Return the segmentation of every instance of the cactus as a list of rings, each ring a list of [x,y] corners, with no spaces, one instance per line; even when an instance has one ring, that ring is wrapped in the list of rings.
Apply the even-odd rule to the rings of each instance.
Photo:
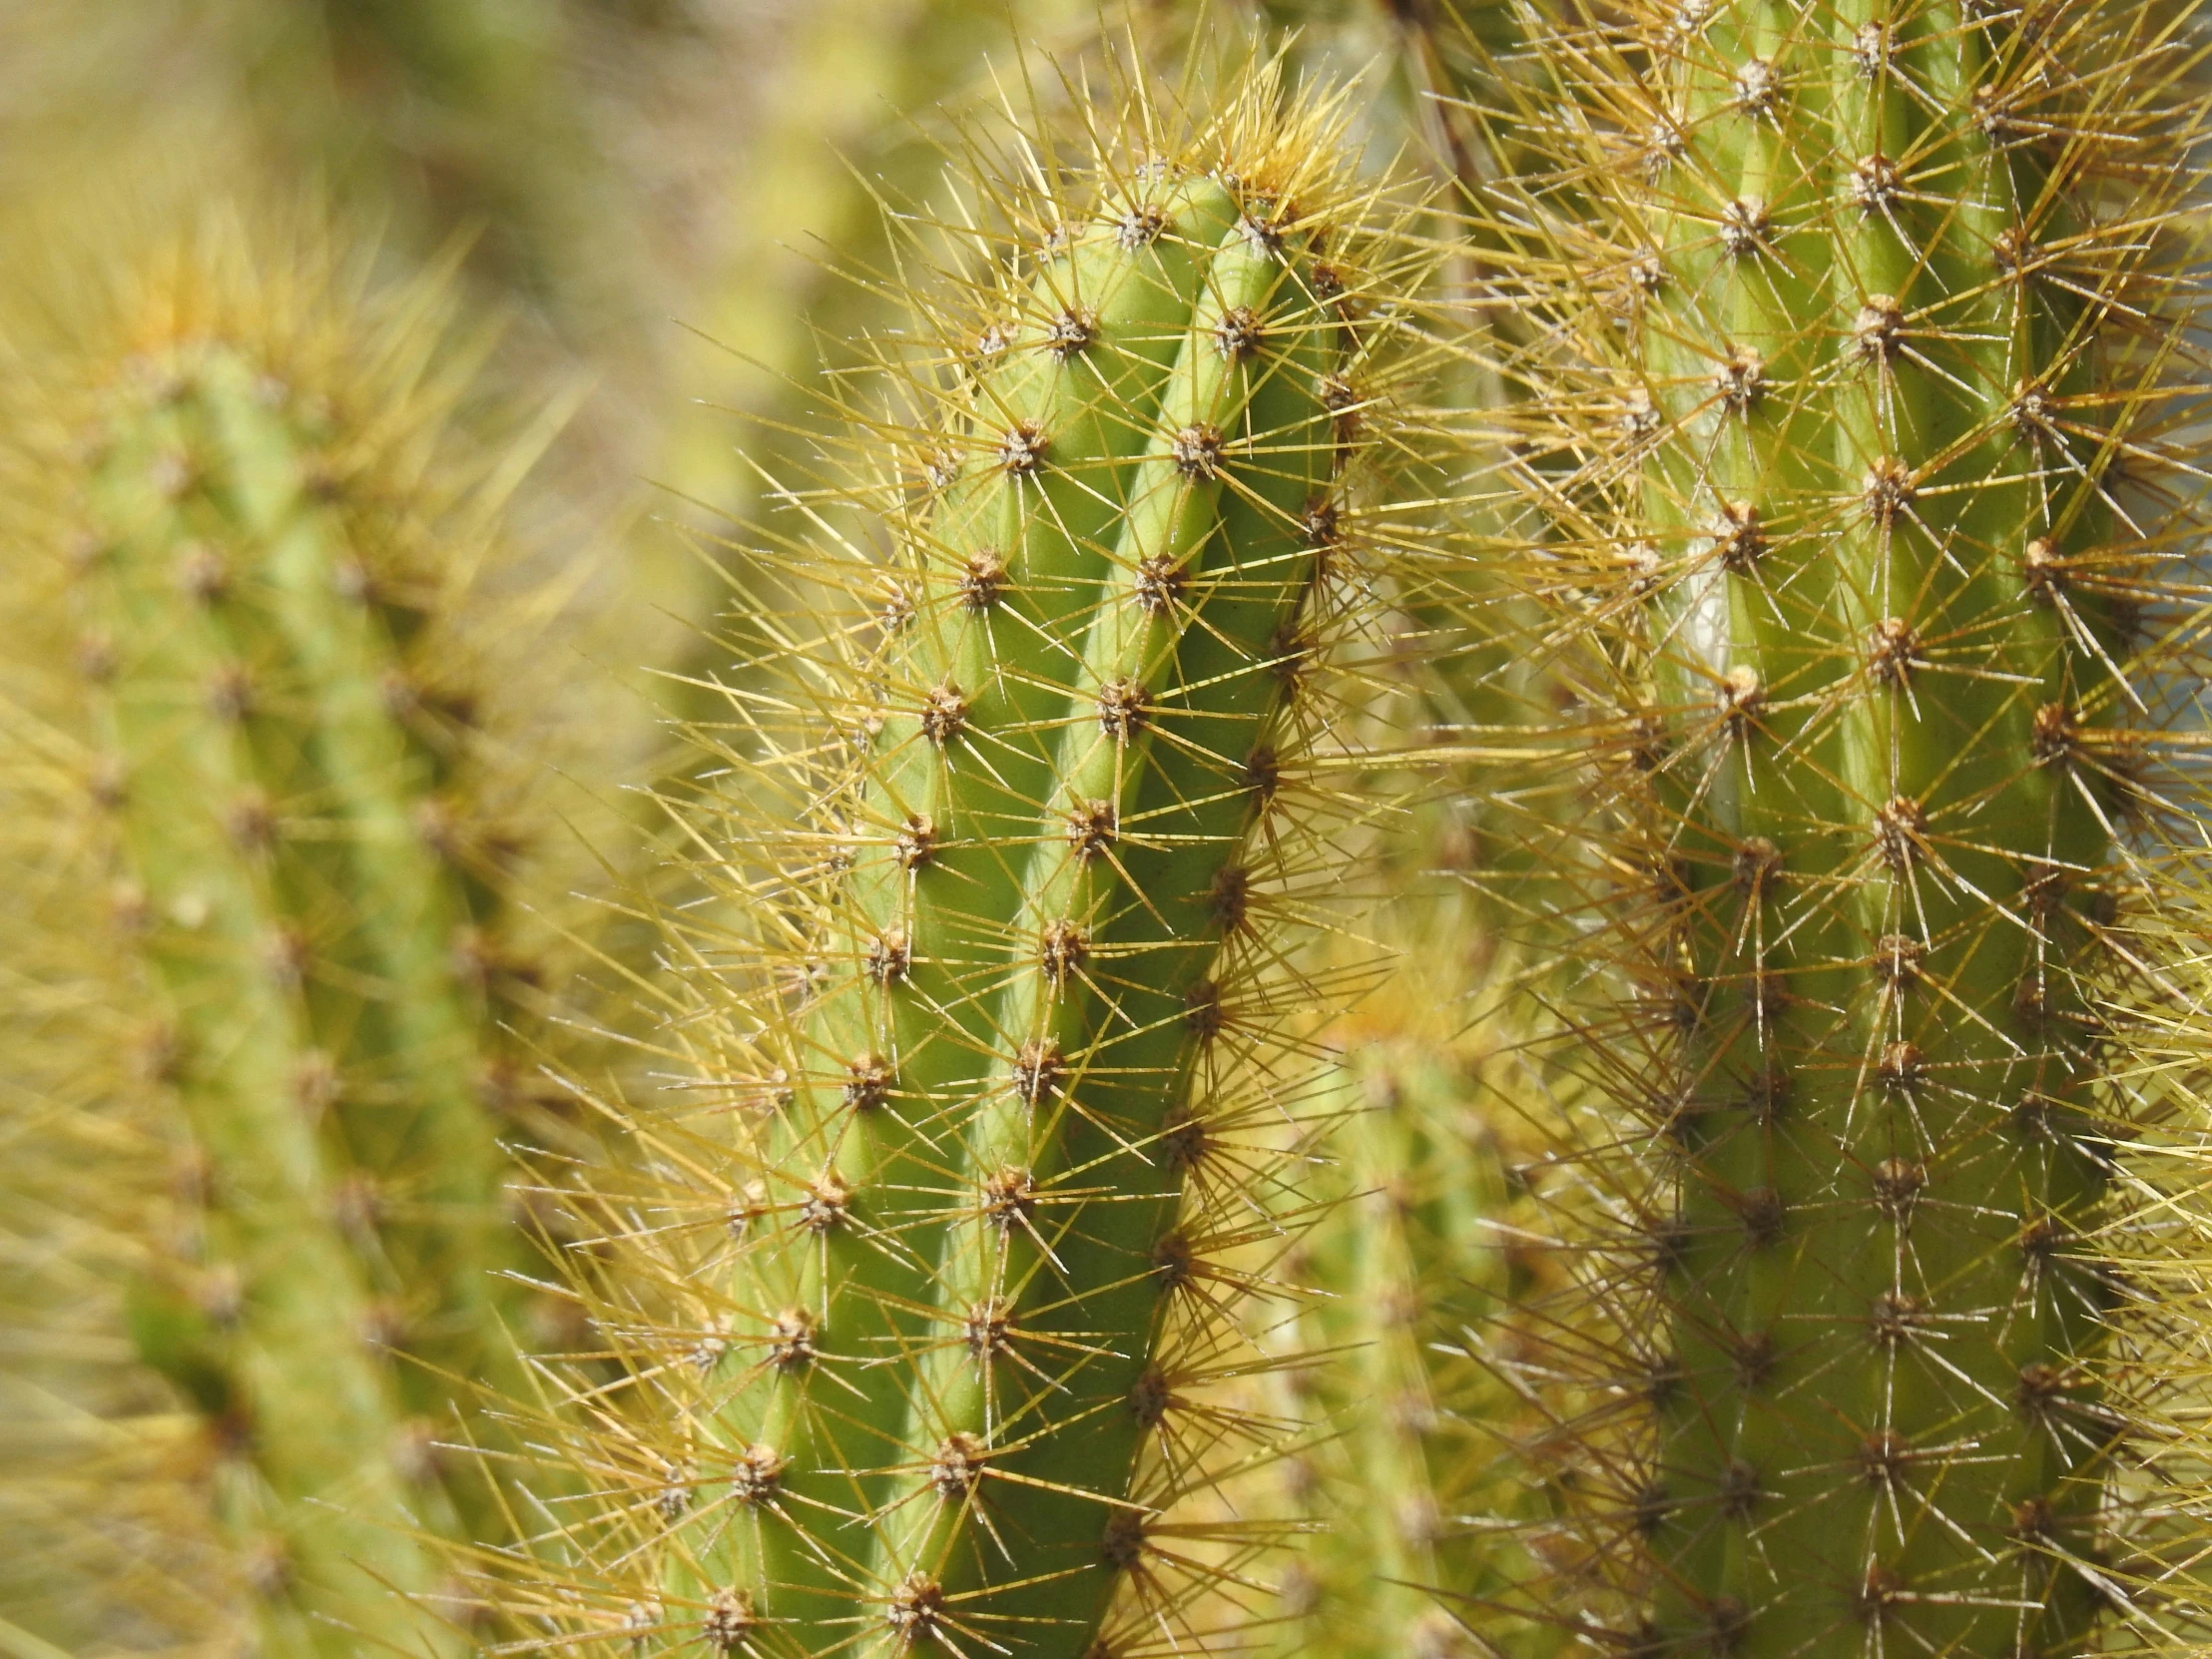
[[[1493,1054],[1419,1030],[1426,1021],[1380,1014],[1382,1030],[1368,1032],[1346,1061],[1360,1098],[1337,1136],[1343,1192],[1300,1253],[1316,1295],[1304,1342],[1323,1362],[1296,1375],[1315,1421],[1315,1443],[1295,1468],[1318,1530],[1289,1567],[1284,1651],[1443,1658],[1477,1651],[1477,1642],[1524,1652],[1533,1633],[1506,1613],[1501,1599],[1525,1569],[1519,1530],[1545,1507],[1501,1458],[1524,1411],[1470,1344],[1470,1334],[1487,1330],[1506,1296],[1527,1294],[1528,1266],[1510,1248],[1517,1234],[1513,1176],[1496,1129],[1518,1127],[1499,1094],[1536,1092],[1506,1044]]]
[[[49,512],[39,538],[70,547],[81,695],[49,706],[104,822],[82,862],[111,861],[114,929],[102,996],[141,1021],[141,1070],[180,1171],[180,1217],[171,1239],[149,1240],[128,1303],[132,1338],[206,1424],[216,1499],[273,1653],[349,1652],[358,1632],[411,1627],[399,1597],[431,1598],[435,1614],[464,1614],[436,1539],[498,1537],[507,1523],[495,1485],[440,1445],[483,1435],[473,1394],[522,1387],[513,1342],[533,1303],[508,1275],[528,1261],[505,1189],[512,1168],[498,1137],[557,1129],[519,1080],[523,1057],[498,1030],[534,1008],[528,963],[509,952],[502,894],[517,847],[489,796],[467,642],[453,616],[484,565],[497,477],[473,500],[444,428],[474,357],[455,345],[432,280],[360,300],[358,267],[310,232],[257,239],[214,214],[119,286],[117,318],[58,360],[29,357],[9,450],[22,515]],[[448,1651],[454,1640],[423,1621],[411,1638]]]
[[[604,1329],[629,1329],[659,1401],[588,1456],[632,1473],[588,1565],[588,1594],[547,1583],[526,1611],[583,1605],[650,1644],[871,1651],[937,1643],[1046,1655],[1089,1652],[1118,1583],[1170,1618],[1190,1576],[1154,1531],[1185,1470],[1186,1402],[1233,1332],[1237,1253],[1271,1237],[1306,1065],[1277,1032],[1285,969],[1326,807],[1304,776],[1327,740],[1312,667],[1360,590],[1346,585],[1403,284],[1341,172],[1342,101],[1291,99],[1275,69],[1251,67],[1216,117],[1184,129],[1143,85],[1125,91],[1125,126],[1087,135],[1088,165],[992,183],[1019,217],[954,333],[929,310],[917,414],[863,425],[862,443],[893,442],[903,476],[854,504],[887,508],[893,563],[857,562],[827,529],[781,561],[811,592],[851,595],[824,642],[798,646],[781,618],[761,628],[790,689],[735,695],[745,740],[718,746],[744,778],[728,830],[707,835],[749,921],[744,943],[672,931],[711,994],[689,1033],[725,1144],[659,1115],[636,1120],[654,1163],[706,1179],[611,1213],[730,1218],[734,1249],[676,1221],[661,1300],[601,1314]],[[796,831],[761,823],[792,780],[808,809]]]
[[[1614,1593],[1532,1590],[1558,1619],[1639,1618],[1614,1636],[1647,1651],[1809,1655],[1902,1646],[1964,1655],[2073,1650],[2105,1611],[2144,1612],[2102,1555],[2114,1516],[2101,1499],[2132,1383],[2103,1359],[2121,1283],[2101,1267],[2114,1159],[2095,1128],[2127,1101],[2100,1082],[2096,982],[2110,907],[2154,877],[2134,853],[2194,798],[2154,728],[2193,695],[2192,601],[2179,576],[2194,476],[2169,443],[2192,405],[2174,354],[2188,327],[2174,223],[2201,128],[2156,7],[1683,0],[1540,32],[1549,167],[1488,195],[1480,214],[1557,348],[1523,355],[1515,493],[1530,521],[1503,556],[1580,658],[1618,841],[1578,874],[1617,921],[1583,956],[1637,981],[1613,1016],[1576,1015],[1601,1041],[1596,1080],[1653,1131],[1641,1153],[1607,1162],[1644,1276],[1599,1249],[1591,1305],[1541,1313],[1562,1357],[1612,1331],[1619,1371],[1572,1442],[1598,1503],[1555,1552],[1611,1580]],[[1624,1399],[1645,1401],[1643,1438],[1624,1425]]]

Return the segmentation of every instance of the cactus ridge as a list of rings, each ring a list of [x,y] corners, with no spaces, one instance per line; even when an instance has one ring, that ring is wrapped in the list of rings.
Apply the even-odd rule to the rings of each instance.
[[[1551,1192],[1585,1243],[1575,1304],[1527,1309],[1517,1376],[1582,1378],[1569,1503],[1542,1548],[1580,1592],[1531,1585],[1530,1608],[1643,1653],[1842,1654],[1902,1646],[1960,1655],[2074,1651],[2105,1625],[2158,1641],[2161,1567],[2116,1447],[2160,1419],[2135,1360],[2149,1311],[2116,1268],[2158,1236],[2121,1148],[2161,1141],[2171,1106],[2116,1076],[2111,995],[2139,954],[2111,950],[2118,910],[2165,903],[2157,845],[2200,827],[2195,475],[2176,445],[2201,408],[2187,225],[2205,119],[2169,17],[2157,7],[1680,0],[1530,27],[1542,87],[1516,112],[1549,149],[1549,168],[1481,196],[1474,212],[1548,342],[1509,365],[1526,397],[1494,425],[1521,523],[1494,557],[1546,613],[1542,640],[1580,681],[1581,739],[1611,831],[1567,877],[1561,906],[1604,919],[1582,957],[1626,991],[1612,1012],[1570,1012],[1586,1074],[1611,1104],[1590,1128],[1589,1179]]]
[[[348,1631],[403,1594],[440,1616],[466,1613],[449,1549],[505,1530],[502,1501],[444,1442],[479,1436],[477,1390],[522,1385],[513,1344],[533,1301],[508,1278],[527,1258],[505,1188],[513,1169],[498,1136],[551,1130],[516,1082],[519,1054],[498,1027],[536,1017],[527,962],[506,950],[505,884],[517,847],[482,755],[468,641],[455,617],[487,560],[495,479],[474,500],[446,425],[478,357],[457,347],[438,278],[361,289],[363,268],[330,230],[271,232],[215,211],[115,281],[111,310],[58,351],[27,356],[7,448],[21,513],[50,512],[39,539],[71,550],[58,613],[77,631],[74,682],[23,690],[10,741],[42,715],[84,792],[71,858],[113,897],[79,989],[110,1024],[137,1025],[141,1064],[102,1075],[178,1171],[166,1223],[141,1215],[128,1321],[140,1352],[202,1415],[216,1503],[267,1649],[299,1654],[350,1650]],[[420,1627],[434,1647],[455,1640],[430,1617]]]
[[[1427,255],[1382,235],[1388,209],[1346,182],[1339,103],[1292,97],[1274,69],[1252,69],[1212,122],[1190,122],[1142,86],[1126,90],[1127,128],[1083,134],[1080,161],[1002,168],[985,188],[1006,231],[964,235],[965,303],[916,302],[924,339],[894,372],[912,404],[858,425],[877,484],[802,502],[817,532],[762,557],[828,613],[819,638],[786,616],[763,619],[763,653],[783,674],[732,689],[737,732],[716,747],[741,782],[700,830],[745,930],[671,929],[711,996],[679,1031],[715,1107],[703,1127],[639,1115],[650,1162],[697,1184],[622,1200],[622,1215],[666,1214],[665,1304],[602,1311],[658,1397],[637,1426],[584,1454],[630,1471],[584,1580],[602,1620],[668,1650],[699,1640],[767,1652],[1091,1651],[1118,1588],[1146,1620],[1177,1620],[1234,1544],[1165,1518],[1195,1470],[1181,1449],[1213,1376],[1262,1361],[1240,1347],[1231,1311],[1286,1228],[1299,1119],[1323,1105],[1308,1057],[1281,1032],[1305,993],[1290,948],[1336,874],[1324,852],[1337,804],[1310,774],[1331,744],[1322,654],[1363,616],[1358,581],[1379,454],[1400,424],[1389,394],[1402,306]],[[796,798],[789,824],[764,832],[765,802]]]

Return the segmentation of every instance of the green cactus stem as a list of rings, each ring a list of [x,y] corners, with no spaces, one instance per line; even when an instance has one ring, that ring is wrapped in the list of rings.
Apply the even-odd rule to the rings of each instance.
[[[315,294],[313,246],[297,248],[299,293],[247,277],[244,252],[213,235],[146,278],[133,353],[104,367],[86,400],[93,435],[75,446],[79,660],[97,744],[94,786],[111,824],[117,923],[135,954],[157,1088],[172,1102],[189,1215],[181,1260],[155,1259],[131,1297],[139,1350],[204,1415],[217,1452],[216,1492],[272,1652],[339,1654],[373,1630],[455,1650],[456,1637],[423,1616],[465,1614],[441,1545],[500,1535],[506,1509],[483,1472],[441,1446],[471,1438],[476,1390],[521,1388],[514,1339],[531,1306],[509,1274],[527,1261],[505,1189],[512,1166],[498,1139],[527,1102],[498,1023],[521,1015],[528,989],[498,943],[508,835],[484,815],[461,643],[448,623],[483,537],[457,514],[438,540],[441,422],[454,388],[429,366],[448,343],[428,287],[391,297],[386,315],[348,314],[334,284]]]
[[[2128,1594],[2104,1566],[2100,1486],[2125,1415],[2097,1383],[2114,1286],[2085,1242],[2102,1217],[2110,1162],[2097,1148],[2099,1019],[2080,983],[2124,874],[2122,849],[2189,794],[2152,778],[2159,742],[2130,732],[2191,663],[2137,644],[2140,623],[2163,635],[2190,487],[2164,439],[2177,426],[2169,231],[2189,177],[2168,141],[2196,142],[2154,8],[1871,0],[1812,9],[1762,0],[1681,0],[1547,37],[1554,166],[1484,210],[1566,349],[1528,359],[1517,485],[1544,557],[1507,556],[1564,633],[1583,638],[1623,839],[1602,870],[1619,923],[1591,951],[1641,981],[1603,1040],[1613,1097],[1657,1127],[1638,1204],[1651,1303],[1608,1302],[1627,1376],[1613,1395],[1649,1401],[1652,1434],[1636,1458],[1618,1440],[1619,1405],[1579,1443],[1617,1506],[1583,1535],[1644,1622],[1622,1635],[1647,1653],[2007,1655],[2074,1651]]]
[[[818,542],[791,555],[793,574],[860,596],[873,620],[837,623],[850,658],[781,647],[807,702],[832,717],[737,762],[754,779],[796,772],[812,798],[800,832],[762,823],[764,790],[745,791],[730,870],[783,866],[745,891],[764,983],[701,1016],[711,1081],[741,1102],[714,1214],[733,1208],[738,1247],[671,1264],[672,1292],[711,1328],[692,1365],[659,1368],[676,1442],[639,1445],[644,1469],[680,1469],[657,1577],[607,1575],[644,1640],[826,1653],[975,1645],[1043,1656],[1089,1651],[1118,1588],[1155,1593],[1182,1569],[1151,1535],[1176,1474],[1155,1449],[1175,1438],[1177,1367],[1222,1335],[1248,1232],[1267,1233],[1305,1063],[1271,1033],[1319,812],[1302,775],[1325,738],[1311,685],[1316,656],[1340,628],[1372,428],[1386,427],[1380,382],[1407,273],[1376,265],[1380,243],[1343,179],[1340,105],[1291,99],[1274,70],[1252,68],[1217,117],[1181,135],[1130,88],[1125,130],[1089,134],[1093,161],[1036,178],[955,328],[924,312],[929,377],[911,381],[923,414],[893,434],[922,488],[892,498],[890,569]],[[766,694],[738,696],[746,720],[767,721]]]

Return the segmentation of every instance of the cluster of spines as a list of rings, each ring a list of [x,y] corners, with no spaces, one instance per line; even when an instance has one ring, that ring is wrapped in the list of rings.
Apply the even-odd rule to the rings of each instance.
[[[600,1319],[636,1346],[654,1409],[591,1455],[632,1478],[595,1553],[612,1570],[552,1594],[647,1642],[766,1652],[990,1647],[1041,1655],[1092,1651],[1120,1589],[1142,1646],[1186,1623],[1208,1554],[1163,1517],[1218,1470],[1193,1428],[1209,1379],[1247,1364],[1232,1309],[1283,1230],[1313,1068],[1279,1033],[1300,977],[1287,945],[1335,873],[1317,854],[1329,806],[1304,776],[1333,740],[1315,670],[1332,637],[1362,622],[1351,570],[1404,283],[1342,178],[1335,110],[1291,98],[1274,70],[1251,68],[1214,120],[1179,134],[1142,85],[1126,89],[1126,128],[1087,134],[1088,164],[1005,188],[1015,232],[907,384],[917,412],[860,436],[892,439],[904,463],[894,485],[808,506],[823,529],[845,506],[884,516],[894,546],[887,570],[821,535],[763,559],[861,608],[795,650],[780,620],[763,627],[784,678],[732,693],[747,739],[724,747],[755,786],[712,810],[737,832],[717,876],[743,899],[737,940],[679,926],[671,942],[725,981],[684,1031],[722,1105],[703,1129],[643,1117],[640,1143],[709,1176],[706,1188],[609,1213],[711,1212],[721,1244],[677,1223],[662,1289]],[[766,796],[803,792],[789,828],[764,823]],[[778,732],[797,691],[815,708]]]
[[[87,968],[122,1021],[140,1021],[140,1056],[112,1079],[175,1152],[170,1221],[146,1240],[129,1315],[141,1352],[205,1417],[216,1499],[266,1646],[288,1653],[327,1652],[419,1597],[439,1616],[467,1611],[438,1545],[498,1534],[505,1524],[490,1482],[445,1448],[480,1434],[479,1391],[518,1386],[514,1341],[529,1304],[501,1275],[526,1261],[499,1142],[528,1094],[501,1025],[531,1001],[526,966],[498,946],[511,839],[486,805],[454,611],[484,555],[485,526],[448,495],[446,330],[428,286],[363,302],[329,242],[304,233],[260,247],[213,216],[140,271],[117,278],[122,313],[31,368],[11,437],[12,473],[31,484],[21,510],[67,550],[76,689],[31,697],[27,709],[78,735],[91,808],[86,879],[107,861],[109,950]],[[255,254],[295,262],[276,278],[253,269]],[[114,356],[87,362],[94,341],[113,337]]]
[[[2174,349],[2189,327],[2171,231],[2197,132],[2167,25],[2143,8],[1686,0],[1532,34],[1548,83],[1551,168],[1490,192],[1475,211],[1565,349],[1522,353],[1525,406],[1505,428],[1530,524],[1498,558],[1542,601],[1582,680],[1612,838],[1556,873],[1610,920],[1587,955],[1636,987],[1614,1013],[1569,1016],[1589,1076],[1652,1135],[1562,1204],[1622,1232],[1586,1256],[1579,1303],[1526,1321],[1559,1332],[1552,1360],[1596,1386],[1571,1447],[1586,1501],[1552,1553],[1611,1578],[1620,1640],[1647,1652],[1854,1652],[1898,1642],[1992,1655],[2071,1648],[2105,1615],[2155,1617],[2112,1568],[2107,1479],[2127,1417],[2103,1357],[2120,1285],[2100,1255],[2111,1168],[2095,993],[2115,898],[2146,878],[2136,853],[2169,809],[2192,814],[2186,749],[2142,729],[2187,700],[2195,672],[2182,553],[2195,495],[2169,444],[2190,395]]]

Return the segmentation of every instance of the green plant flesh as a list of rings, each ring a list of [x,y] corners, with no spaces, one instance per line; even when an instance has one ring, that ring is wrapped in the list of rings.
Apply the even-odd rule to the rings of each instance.
[[[506,1167],[482,1093],[496,1076],[485,987],[488,870],[466,871],[450,789],[457,745],[403,649],[434,599],[391,552],[412,528],[368,476],[351,476],[339,419],[241,349],[199,342],[166,349],[105,394],[100,445],[83,486],[89,560],[78,582],[123,882],[119,903],[162,1023],[154,1072],[178,1104],[178,1135],[202,1201],[195,1258],[152,1274],[132,1298],[140,1349],[207,1414],[220,1454],[219,1500],[261,1600],[264,1639],[286,1654],[352,1651],[345,1623],[391,1591],[431,1596],[444,1572],[413,1526],[457,1538],[498,1534],[472,1470],[448,1483],[437,1443],[466,1435],[453,1407],[476,1384],[518,1385],[507,1327],[519,1305],[494,1274],[520,1258],[501,1192]]]
[[[2107,1600],[2093,1518],[2115,1421],[2096,1396],[2106,1285],[2083,1246],[2108,1179],[2092,1123],[2097,1022],[2078,985],[2110,890],[2115,828],[2149,804],[2124,724],[2144,701],[2127,668],[2133,610],[2167,557],[2120,468],[2154,469],[2162,352],[2146,259],[2166,212],[2157,184],[2130,171],[2166,72],[2146,15],[2089,8],[1684,0],[1543,47],[1569,115],[1557,160],[1580,219],[1546,247],[1517,239],[1576,359],[1534,367],[1525,493],[1545,522],[1554,627],[1595,644],[1618,716],[1602,733],[1625,839],[1605,878],[1648,873],[1604,947],[1637,966],[1639,997],[1601,1042],[1612,1089],[1661,1130],[1639,1243],[1658,1302],[1616,1309],[1630,1393],[1649,1402],[1655,1437],[1612,1465],[1614,1561],[1647,1607],[1647,1651],[1806,1656],[1903,1649],[1994,1656],[2071,1647]]]
[[[838,688],[859,735],[822,798],[815,860],[830,862],[797,1011],[765,1020],[776,1065],[749,1119],[751,1212],[689,1473],[701,1501],[677,1531],[661,1626],[678,1637],[824,1652],[916,1646],[1077,1656],[1091,1644],[1116,1582],[1156,1575],[1152,1505],[1135,1495],[1140,1455],[1175,1403],[1162,1355],[1178,1325],[1200,1324],[1234,1232],[1252,1217],[1206,1178],[1220,1163],[1229,1068],[1251,1063],[1247,1005],[1281,947],[1270,891],[1297,831],[1284,807],[1311,739],[1294,690],[1315,648],[1317,582],[1344,534],[1332,479],[1356,448],[1355,323],[1327,146],[1248,92],[1221,155],[1174,164],[1108,158],[1042,247],[1029,246],[987,291],[982,338],[919,441],[930,494],[899,526],[898,583],[881,648]]]

